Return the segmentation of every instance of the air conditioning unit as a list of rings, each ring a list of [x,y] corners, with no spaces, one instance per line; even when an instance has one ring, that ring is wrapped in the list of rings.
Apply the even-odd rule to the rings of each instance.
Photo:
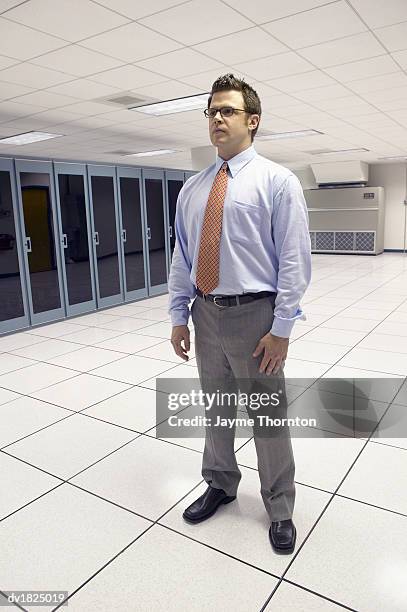
[[[315,189],[303,190],[308,210],[312,253],[318,253],[379,254],[383,252],[384,244],[384,187],[349,187],[333,188],[335,189]]]

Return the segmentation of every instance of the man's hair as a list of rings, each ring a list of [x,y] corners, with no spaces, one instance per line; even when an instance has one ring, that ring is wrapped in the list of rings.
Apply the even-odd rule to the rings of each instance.
[[[210,95],[208,99],[208,109],[211,103],[213,94],[217,92],[233,90],[241,92],[244,100],[244,110],[252,114],[258,114],[261,118],[261,104],[260,99],[256,91],[247,83],[243,80],[236,77],[231,73],[221,76],[213,83]],[[253,141],[255,135],[258,129],[258,125],[254,130],[251,131],[251,140]]]

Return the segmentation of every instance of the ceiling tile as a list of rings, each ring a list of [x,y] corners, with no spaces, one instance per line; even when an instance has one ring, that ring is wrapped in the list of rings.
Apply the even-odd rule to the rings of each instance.
[[[335,81],[321,71],[317,70],[314,70],[304,73],[291,76],[268,80],[266,83],[285,92],[290,93],[307,89],[317,88],[330,85],[335,83]]]
[[[89,116],[98,115],[109,112],[113,107],[110,105],[101,103],[84,101],[63,107],[59,110],[80,114],[78,115]]]
[[[42,126],[53,125],[73,121],[80,119],[80,115],[72,113],[58,109],[54,110],[49,110],[36,114],[35,117],[36,121],[42,123]],[[58,134],[61,130],[57,130]]]
[[[307,11],[282,19],[265,24],[262,27],[284,43],[295,49],[320,43],[368,30],[362,22],[345,2],[341,1]]]
[[[192,1],[161,12],[139,21],[141,23],[186,45],[191,45],[225,35],[251,27],[253,23],[218,0],[207,0],[203,3],[199,0]]]
[[[152,98],[158,100],[168,100],[191,95],[202,93],[202,90],[173,80],[168,80],[168,81],[158,84],[146,87],[138,88],[132,91],[147,98]]]
[[[346,63],[340,66],[325,68],[328,74],[342,82],[347,83],[355,80],[393,72],[399,70],[397,65],[390,55],[386,54],[381,56],[363,60]]]
[[[36,0],[30,0],[7,12],[7,18],[19,23],[62,38],[70,42],[74,42],[116,27],[128,23],[128,19],[95,3],[87,0]]]
[[[100,35],[93,37],[81,42],[82,47],[83,46],[120,59],[127,62],[135,62],[180,48],[181,45],[136,23],[131,23]]]
[[[162,76],[132,65],[126,65],[114,69],[95,74],[90,77],[90,80],[110,85],[123,90],[130,90],[135,88],[154,84],[168,80],[167,77]]]
[[[300,102],[292,96],[282,93],[284,94],[278,94],[274,96],[268,101],[267,106],[267,113],[274,113],[278,108],[296,105]]]
[[[389,0],[372,2],[372,0],[349,0],[355,9],[371,28],[375,28],[392,24],[407,20],[407,8],[405,0]]]
[[[14,101],[19,103],[30,104],[50,109],[59,107],[74,103],[78,101],[77,98],[64,95],[60,95],[46,90],[42,90],[29,93],[18,97]]]
[[[315,129],[324,131],[324,129],[330,126],[336,126],[343,125],[343,122],[341,120],[321,111],[316,111],[318,110],[314,109],[306,113],[292,114],[291,117],[293,121],[300,123],[305,124],[309,127],[314,127]]]
[[[239,77],[243,76],[231,67],[225,66],[222,70],[214,69],[200,73],[196,74],[183,78],[181,77],[179,80],[202,91],[210,91],[212,84],[220,75],[225,74],[229,72],[234,72],[235,76]]]
[[[401,96],[407,97],[407,87],[406,86],[402,87],[395,87],[379,91],[370,92],[363,97],[367,98],[374,104],[388,101],[399,100]]]
[[[402,110],[407,109],[407,99],[404,97],[400,97],[399,99],[386,101],[384,102],[379,102],[375,103],[375,106],[384,112],[391,111]]]
[[[319,67],[327,67],[336,65],[355,60],[368,58],[383,54],[384,49],[371,33],[367,32],[321,44],[304,48],[298,51],[299,54],[314,64]]]
[[[397,25],[390,26],[375,30],[376,35],[389,51],[395,51],[407,49],[407,21],[405,21]]]
[[[33,91],[33,89],[19,84],[10,83],[6,82],[0,82],[0,100],[5,100],[14,98]]]
[[[114,10],[133,20],[137,20],[143,17],[148,16],[176,5],[180,4],[180,0],[150,0],[146,3],[142,2],[136,2],[133,0],[114,0]],[[110,9],[112,5],[112,0],[98,0],[98,3]]]
[[[392,52],[392,56],[397,63],[404,69],[407,69],[407,50],[403,50],[405,51],[400,51],[393,53]]]
[[[300,91],[295,93],[295,97],[306,102],[310,102],[311,103],[315,101],[327,99],[334,99],[342,97],[349,95],[349,90],[339,84],[333,84],[333,85]]]
[[[282,3],[281,0],[252,0],[248,3],[247,0],[225,0],[225,3],[228,4],[257,23],[264,23],[273,20],[275,20],[320,6],[327,3],[327,0],[286,0]]]
[[[11,121],[18,117],[28,116],[45,110],[44,107],[24,104],[19,104],[12,101],[6,101],[0,103],[0,112],[1,122]]]
[[[3,56],[0,56],[0,70],[16,64],[19,63],[19,60]]]
[[[11,58],[15,58],[21,60],[26,60],[39,55],[67,45],[65,41],[34,30],[0,17],[0,53]]]
[[[25,62],[16,65],[1,71],[0,74],[0,79],[9,82],[25,85],[37,89],[49,87],[54,85],[72,80],[72,76]]]
[[[297,115],[308,111],[313,108],[303,103],[298,102],[287,106],[280,106],[274,108],[272,104],[270,110],[276,115],[281,118],[285,118],[286,119],[291,120],[292,115]]]
[[[78,45],[73,44],[58,50],[44,55],[32,60],[32,63],[38,65],[68,73],[78,77],[82,77],[119,66],[122,62],[121,61],[82,47]]]
[[[343,109],[345,110],[350,109],[361,108],[365,108],[369,106],[367,102],[358,96],[354,95],[349,95],[337,99],[333,99],[314,101],[315,108],[316,107],[326,111],[330,112],[337,109]]]
[[[217,68],[218,67],[221,72],[223,64],[211,58],[209,58],[194,50],[185,48],[170,53],[136,63],[139,67],[159,73],[165,78],[173,78],[184,77],[190,74],[195,74],[198,66],[200,71],[204,71]]]
[[[399,71],[390,74],[377,76],[359,80],[355,80],[348,84],[348,87],[357,93],[363,94],[376,91],[380,91],[398,87],[407,86],[407,77],[403,72]]]
[[[97,83],[93,81],[85,79],[79,79],[66,83],[50,88],[49,91],[55,93],[80,99],[81,100],[94,100],[103,97],[116,94],[120,92],[120,90],[105,84]]]
[[[0,14],[10,9],[19,4],[21,4],[21,0],[0,0]]]
[[[237,64],[236,67],[256,79],[263,80],[270,80],[271,77],[277,77],[300,73],[310,70],[313,67],[306,61],[293,52],[289,52],[249,62]]]
[[[273,37],[262,29],[258,27],[254,27],[246,30],[225,36],[220,39],[210,41],[194,46],[193,48],[221,61],[227,60],[228,63],[236,63],[253,60],[258,58],[283,52],[288,50],[286,46],[279,42]]]

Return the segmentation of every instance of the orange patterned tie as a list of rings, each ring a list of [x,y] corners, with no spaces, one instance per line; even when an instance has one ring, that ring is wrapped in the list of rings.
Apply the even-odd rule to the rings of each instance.
[[[228,164],[224,162],[217,174],[213,183],[209,196],[205,212],[202,229],[201,236],[196,277],[196,283],[198,288],[206,295],[218,286],[219,282],[219,261],[220,241],[222,226],[223,208],[227,187],[228,177],[227,172],[228,168]]]

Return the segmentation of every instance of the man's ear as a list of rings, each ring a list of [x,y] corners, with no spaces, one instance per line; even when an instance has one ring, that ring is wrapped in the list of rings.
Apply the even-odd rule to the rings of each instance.
[[[254,130],[259,125],[260,117],[258,114],[254,114],[249,117],[249,128],[250,130]]]

